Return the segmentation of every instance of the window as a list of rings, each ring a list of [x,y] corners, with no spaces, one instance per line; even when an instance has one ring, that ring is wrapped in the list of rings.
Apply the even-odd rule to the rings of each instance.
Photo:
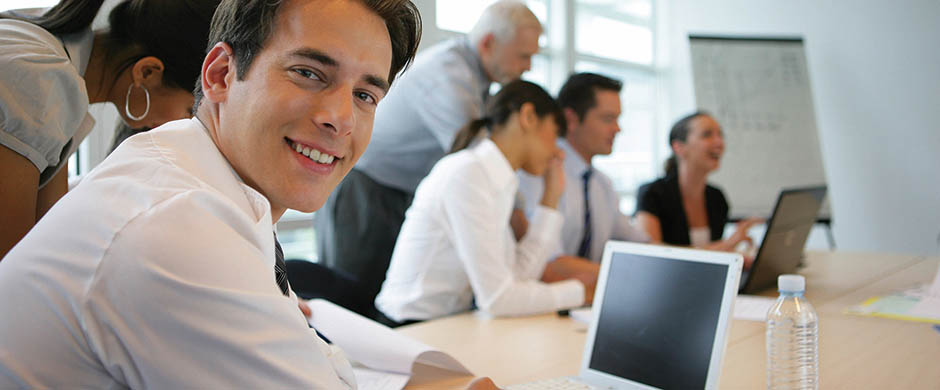
[[[278,239],[282,247],[284,254],[286,260],[299,259],[316,262],[316,240],[312,222],[314,213],[304,213],[294,210],[287,210],[277,223]]]
[[[435,24],[437,29],[461,33],[466,33],[470,31],[478,18],[486,7],[494,2],[494,0],[436,0]],[[544,25],[548,20],[548,6],[545,0],[527,0],[526,4]],[[422,15],[427,18],[427,13],[422,12]]]
[[[596,167],[611,178],[615,188],[621,196],[621,211],[631,215],[635,209],[636,190],[642,184],[657,176],[659,143],[662,136],[656,114],[657,97],[654,42],[654,9],[652,0],[574,0],[575,22],[574,36],[575,46],[573,51],[575,71],[587,71],[614,77],[622,81],[624,85],[621,95],[622,113],[620,120],[621,131],[615,140],[612,153],[608,156],[596,156],[593,162]]]
[[[575,46],[578,53],[646,65],[651,65],[653,60],[653,49],[652,32],[649,28],[625,22],[605,12],[596,11],[593,7],[578,11],[576,22],[577,26],[575,37]]]

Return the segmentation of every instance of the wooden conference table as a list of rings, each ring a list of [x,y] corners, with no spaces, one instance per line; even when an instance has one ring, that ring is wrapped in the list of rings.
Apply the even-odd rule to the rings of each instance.
[[[940,389],[940,334],[931,324],[843,314],[843,309],[877,295],[931,281],[940,264],[939,257],[831,252],[809,252],[807,256],[807,266],[800,271],[807,279],[807,297],[819,314],[820,380],[822,389]],[[468,313],[398,328],[400,332],[450,354],[478,376],[488,376],[501,386],[555,377],[577,375],[580,367],[587,326],[572,319],[551,314],[530,317],[494,319],[479,313]],[[762,322],[733,320],[720,380],[720,389],[759,389],[765,387],[765,365],[764,326]],[[473,378],[419,365],[406,389],[462,389]],[[760,295],[776,296],[776,291],[770,289]]]

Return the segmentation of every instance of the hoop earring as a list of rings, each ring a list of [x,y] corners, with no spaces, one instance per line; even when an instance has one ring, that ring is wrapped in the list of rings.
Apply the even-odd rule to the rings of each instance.
[[[145,86],[141,86],[145,93],[146,103],[146,107],[144,113],[139,116],[132,115],[129,108],[129,98],[134,85],[135,84],[131,83],[128,88],[125,100],[125,112],[127,116],[131,119],[135,121],[139,121],[143,119],[148,115],[150,107],[150,99],[149,92]]]

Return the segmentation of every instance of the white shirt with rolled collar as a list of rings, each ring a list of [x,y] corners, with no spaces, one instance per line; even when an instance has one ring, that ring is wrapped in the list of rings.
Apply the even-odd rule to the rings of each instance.
[[[431,319],[471,309],[474,302],[483,311],[498,316],[526,315],[580,306],[584,299],[584,287],[579,281],[571,280],[548,284],[539,281],[544,270],[550,242],[558,235],[562,220],[559,211],[541,206],[536,209],[528,232],[519,243],[514,238],[509,222],[518,181],[507,159],[492,141],[484,139],[475,146],[445,157],[439,161],[417,189],[414,201],[408,210],[392,256],[386,279],[376,300],[377,308],[395,321]]]
[[[576,255],[584,234],[584,216],[585,204],[583,175],[590,168],[593,172],[588,181],[591,213],[592,240],[586,258],[596,262],[601,261],[605,244],[609,240],[617,240],[639,242],[649,242],[650,238],[646,233],[632,224],[630,218],[620,211],[620,197],[615,191],[610,179],[583,159],[566,140],[559,140],[558,145],[565,152],[564,168],[566,177],[564,192],[559,202],[559,210],[564,216],[564,222],[561,233],[553,243],[555,247],[550,256],[553,259],[560,255]],[[536,202],[541,198],[544,185],[541,178],[519,172],[520,192],[524,197],[525,210],[528,215],[534,209]]]
[[[270,205],[264,196],[243,183],[209,137],[207,131],[196,118],[172,122],[129,139],[57,204],[0,263],[0,388],[250,388],[261,389],[312,388],[356,388],[351,368],[343,354],[318,338],[298,309],[295,295],[283,296],[274,279],[274,248]]]

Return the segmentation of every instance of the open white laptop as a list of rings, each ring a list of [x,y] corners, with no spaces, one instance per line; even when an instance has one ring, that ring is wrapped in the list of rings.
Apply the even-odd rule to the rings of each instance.
[[[594,317],[589,328],[579,377],[559,378],[512,386],[507,389],[550,389],[561,388],[584,389],[717,389],[722,360],[726,346],[743,260],[739,254],[610,241],[606,244],[592,311]]]

